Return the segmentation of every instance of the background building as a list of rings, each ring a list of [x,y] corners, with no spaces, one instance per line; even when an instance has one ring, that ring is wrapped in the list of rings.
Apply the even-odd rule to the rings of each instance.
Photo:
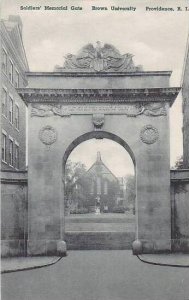
[[[183,107],[183,167],[185,168],[189,168],[189,35],[188,37],[188,42],[186,50],[185,60],[184,63],[183,82],[182,88],[183,104],[182,109]]]
[[[107,167],[102,161],[100,152],[98,152],[96,162],[92,165],[90,169],[83,174],[83,176],[78,179],[75,185],[75,190],[76,188],[77,193],[74,192],[74,194],[79,206],[89,209],[89,211],[94,211],[98,208],[102,212],[112,212],[118,205],[123,205],[124,190],[123,180],[117,178]]]
[[[8,20],[1,20],[1,27],[1,76],[0,84],[1,96],[1,122],[2,126],[1,149],[1,170],[25,170],[26,164],[26,106],[25,104],[18,94],[16,89],[20,87],[25,87],[27,84],[26,73],[29,69],[22,39],[22,22],[19,16],[9,16]]]
[[[29,69],[22,39],[22,22],[19,16],[9,16],[8,20],[1,20],[0,33],[1,40],[0,53],[1,64],[0,81],[0,90],[1,102],[0,106],[1,126],[1,209],[2,213],[1,224],[1,251],[2,255],[22,255],[26,252],[27,230],[27,183],[26,160],[26,105],[17,92],[17,88],[26,86],[27,82],[26,73]],[[7,245],[13,245],[12,252]]]

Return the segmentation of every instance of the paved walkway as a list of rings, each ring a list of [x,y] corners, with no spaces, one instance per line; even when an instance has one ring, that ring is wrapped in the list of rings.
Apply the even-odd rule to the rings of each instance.
[[[189,268],[189,254],[176,253],[172,253],[170,254],[147,254],[139,255],[139,258],[144,262],[154,264],[178,266],[188,266]]]
[[[22,257],[2,258],[1,261],[1,272],[4,273],[8,273],[13,272],[30,269],[43,267],[52,265],[56,263],[60,260],[60,258],[56,256],[52,256],[48,257],[44,256],[45,257],[41,256],[37,257]],[[141,261],[156,265],[157,264],[177,266],[189,266],[189,254],[183,254],[177,253],[179,254],[143,254],[138,257],[142,260]],[[73,254],[73,251],[67,251],[69,256],[69,252]],[[81,251],[79,251],[75,253],[81,253]]]
[[[59,257],[45,257],[39,256],[41,257],[20,257],[2,258],[1,261],[1,271],[2,273],[6,273],[24,270],[30,269],[43,267],[45,266],[49,266],[55,264],[59,259]]]
[[[50,300],[54,299],[59,300],[189,300],[189,268],[184,268],[150,265],[142,262],[128,250],[116,251],[92,251],[70,251],[67,257],[62,258],[59,262],[49,267],[27,271],[11,273],[2,275],[2,300]],[[166,256],[165,262],[172,260],[171,256]],[[185,255],[182,259],[188,259]]]

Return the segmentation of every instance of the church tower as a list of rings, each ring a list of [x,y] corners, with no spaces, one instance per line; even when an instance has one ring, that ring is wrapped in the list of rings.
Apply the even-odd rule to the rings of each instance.
[[[101,161],[101,154],[98,150],[97,155],[96,163],[100,163]]]

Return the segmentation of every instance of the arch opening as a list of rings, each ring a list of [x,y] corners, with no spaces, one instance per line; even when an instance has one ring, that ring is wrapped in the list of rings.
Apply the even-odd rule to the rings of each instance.
[[[123,139],[116,135],[112,133],[104,131],[93,131],[84,134],[75,139],[68,147],[65,152],[63,158],[63,168],[69,156],[74,149],[75,148],[81,143],[91,139],[105,139],[105,138],[116,142],[126,149],[125,150],[129,153],[129,154],[133,162],[134,166],[136,166],[136,163],[134,154],[130,147]]]
[[[107,132],[90,132],[75,139],[69,146],[65,152],[63,159],[63,163],[64,193],[63,198],[65,214],[64,221],[65,239],[69,250],[70,249],[131,249],[132,242],[135,238],[135,214],[136,192],[135,159],[132,151],[125,141],[114,135]]]

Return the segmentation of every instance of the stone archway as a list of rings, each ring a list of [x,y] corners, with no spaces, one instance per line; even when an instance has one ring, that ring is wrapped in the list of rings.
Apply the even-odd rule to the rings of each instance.
[[[123,68],[115,70],[111,69],[105,69],[106,63],[102,57],[93,59],[94,64],[89,64],[88,69],[79,69],[78,65],[74,65],[74,61],[69,61],[68,65],[51,73],[28,73],[29,88],[19,90],[20,94],[28,104],[29,116],[29,148],[28,189],[29,213],[28,252],[32,255],[39,254],[56,253],[59,242],[64,239],[64,230],[60,223],[64,223],[61,205],[63,189],[62,180],[62,154],[70,151],[70,147],[74,146],[73,142],[86,135],[100,136],[106,132],[112,137],[116,137],[129,146],[135,162],[136,169],[138,212],[138,237],[142,246],[141,251],[150,253],[161,251],[169,251],[171,247],[171,216],[170,193],[170,160],[169,137],[169,109],[179,92],[179,88],[169,88],[169,81],[171,72],[144,72],[139,68],[127,68],[124,58],[120,56]]]

